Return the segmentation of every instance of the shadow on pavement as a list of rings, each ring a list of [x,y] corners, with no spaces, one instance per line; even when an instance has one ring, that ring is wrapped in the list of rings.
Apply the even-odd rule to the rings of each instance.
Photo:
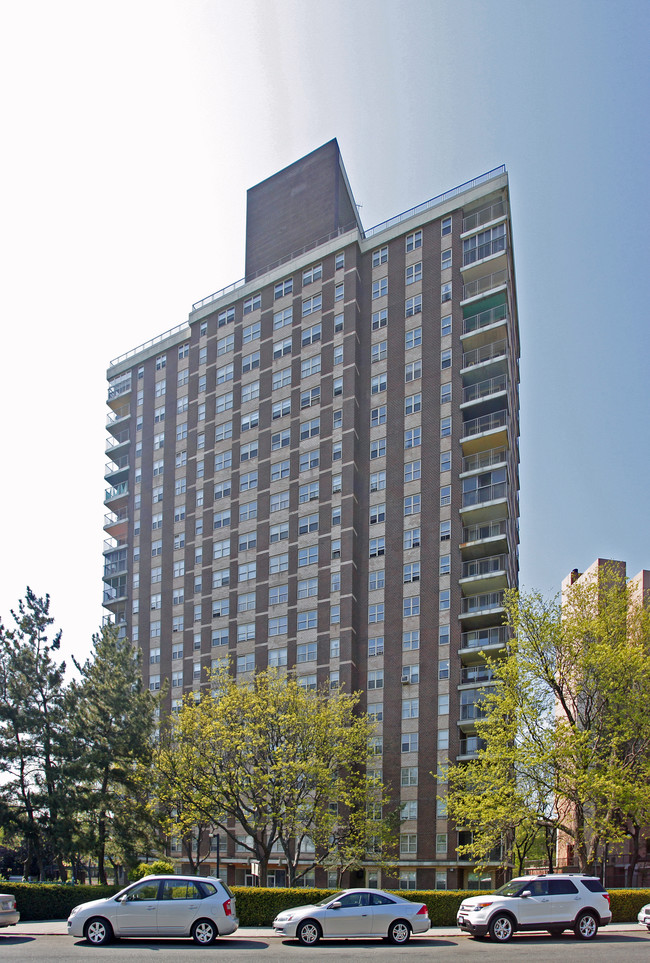
[[[262,940],[218,938],[208,947],[199,945],[188,939],[181,939],[158,937],[154,939],[141,938],[135,939],[116,939],[99,947],[93,946],[93,951],[105,948],[130,952],[140,948],[173,948],[178,951],[195,951],[204,952],[208,948],[233,951],[237,949],[246,950],[268,950],[268,943]],[[92,945],[84,939],[75,939],[74,945],[78,947],[88,947]]]

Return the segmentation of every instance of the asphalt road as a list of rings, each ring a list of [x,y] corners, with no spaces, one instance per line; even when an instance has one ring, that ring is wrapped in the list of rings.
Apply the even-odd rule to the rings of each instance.
[[[324,960],[349,961],[372,960],[376,963],[391,963],[395,960],[430,960],[433,951],[436,959],[450,962],[500,963],[523,960],[527,963],[551,963],[555,961],[578,963],[605,963],[650,960],[650,933],[637,926],[628,924],[602,930],[594,941],[587,943],[579,941],[569,932],[555,939],[547,935],[518,935],[506,946],[496,946],[485,940],[474,940],[451,929],[433,930],[423,937],[413,938],[406,947],[396,948],[380,941],[364,940],[326,940],[315,947],[306,950],[296,942],[273,936],[269,930],[240,930],[236,936],[220,939],[210,948],[195,946],[191,941],[171,939],[152,940],[142,939],[121,940],[105,947],[91,947],[84,941],[65,935],[65,924],[26,924],[0,931],[0,961],[8,963],[64,961],[70,963],[90,961],[104,963],[178,963],[197,959],[196,953],[207,962],[220,959],[233,963],[252,961],[278,963]]]

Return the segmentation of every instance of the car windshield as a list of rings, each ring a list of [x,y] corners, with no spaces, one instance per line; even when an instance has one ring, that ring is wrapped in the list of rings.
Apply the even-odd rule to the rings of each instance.
[[[323,906],[340,899],[344,896],[346,891],[342,891],[330,896],[329,896],[313,905]]]
[[[512,880],[496,890],[494,895],[503,896],[508,896],[512,897],[517,896],[524,890],[527,884],[527,881],[516,880]]]

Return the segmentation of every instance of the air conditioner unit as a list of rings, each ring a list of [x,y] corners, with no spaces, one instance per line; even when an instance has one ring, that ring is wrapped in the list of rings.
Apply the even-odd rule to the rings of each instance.
[[[410,684],[410,675],[406,673],[404,673],[401,678],[402,684]]]

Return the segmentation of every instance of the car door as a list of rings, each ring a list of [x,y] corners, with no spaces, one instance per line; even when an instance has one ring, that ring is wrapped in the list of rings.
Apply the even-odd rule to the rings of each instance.
[[[394,919],[401,915],[397,904],[386,896],[378,893],[372,893],[370,898],[372,913],[372,929],[373,935],[379,935],[386,936],[390,925]]]
[[[577,915],[582,901],[577,887],[573,881],[566,878],[559,877],[555,879],[548,879],[549,914],[548,919],[550,923],[563,923],[572,922]]]
[[[346,894],[335,902],[340,903],[340,908],[326,910],[323,926],[324,936],[372,935],[372,913],[369,903],[369,894],[365,892],[354,892]]]
[[[180,879],[164,880],[158,907],[158,930],[160,935],[188,935],[192,924],[199,914],[200,905],[202,896],[196,883],[192,881]]]
[[[154,881],[144,881],[133,887],[117,905],[115,920],[118,933],[125,936],[145,935],[158,936],[157,921],[158,896],[160,880]]]
[[[548,921],[548,915],[550,911],[547,880],[533,880],[526,884],[524,891],[531,895],[524,897],[520,897],[517,901],[516,911],[519,923],[523,926],[531,927],[540,926]]]

